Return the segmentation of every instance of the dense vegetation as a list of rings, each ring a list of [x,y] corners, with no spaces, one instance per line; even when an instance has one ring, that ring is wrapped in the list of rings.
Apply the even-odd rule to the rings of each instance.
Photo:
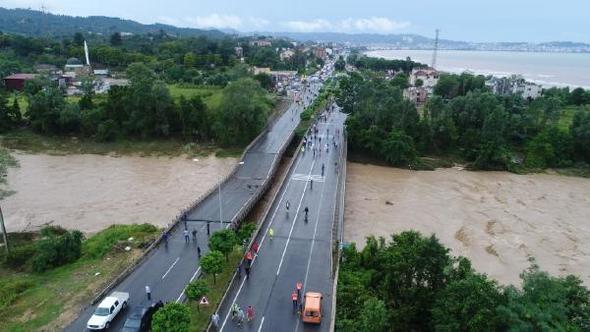
[[[435,236],[425,237],[416,232],[411,231],[393,235],[389,243],[383,238],[368,238],[364,250],[358,251],[354,245],[344,249],[339,273],[336,330],[373,332],[388,331],[587,331],[590,327],[590,292],[576,276],[569,276],[557,278],[539,270],[535,264],[521,274],[522,288],[500,286],[485,275],[476,272],[468,259],[451,257],[448,249],[441,245]]]
[[[222,32],[215,30],[203,30],[191,28],[180,28],[168,25],[160,24],[154,24],[146,25],[134,21],[102,16],[78,17],[63,15],[58,15],[35,10],[25,9],[12,9],[0,8],[0,31],[10,32],[10,33],[33,36],[70,36],[79,31],[85,31],[95,35],[109,35],[113,33],[122,31],[127,33],[138,34],[156,34],[163,30],[172,35],[181,36],[197,36],[220,37],[224,35]]]
[[[372,57],[361,55],[357,52],[353,52],[347,57],[346,61],[350,64],[361,70],[366,70],[383,71],[387,70],[398,71],[402,71],[406,73],[411,72],[412,69],[417,68],[423,68],[427,67],[426,65],[412,61],[409,57],[405,60],[400,60],[394,59],[390,60],[382,58]]]
[[[422,155],[455,155],[467,161],[471,167],[479,169],[519,170],[524,169],[542,169],[548,167],[568,167],[576,164],[590,162],[589,140],[590,136],[590,111],[581,108],[574,116],[571,123],[564,126],[561,120],[563,106],[573,103],[579,105],[588,102],[587,93],[582,88],[572,91],[560,89],[548,89],[542,97],[530,102],[517,95],[511,96],[496,96],[486,90],[484,77],[469,74],[453,75],[442,75],[434,90],[434,95],[420,111],[402,95],[405,77],[401,82],[395,79],[388,81],[373,72],[350,73],[339,81],[338,102],[350,116],[347,120],[348,137],[351,149],[363,152],[394,165],[415,168],[425,167],[418,157]]]
[[[57,318],[66,311],[77,311],[79,306],[87,304],[91,297],[136,259],[139,250],[152,242],[159,230],[152,225],[141,225],[114,225],[86,239],[77,231],[67,231],[58,227],[47,227],[36,233],[9,233],[10,255],[6,255],[4,250],[0,250],[0,330],[8,331],[62,330],[64,322]],[[132,251],[126,251],[125,247],[131,247]],[[21,317],[28,317],[25,321]]]

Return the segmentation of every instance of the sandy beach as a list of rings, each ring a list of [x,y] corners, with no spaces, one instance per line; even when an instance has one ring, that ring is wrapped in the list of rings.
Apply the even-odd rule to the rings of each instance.
[[[12,153],[19,162],[20,167],[9,169],[7,180],[9,189],[17,192],[1,201],[8,231],[36,230],[42,224],[55,224],[71,229],[77,229],[87,233],[94,233],[112,224],[149,223],[159,226],[164,226],[171,222],[180,209],[184,208],[217,183],[219,177],[229,173],[237,160],[233,158],[223,158],[207,157],[194,160],[181,157],[157,157],[85,155],[54,156],[41,154]]]
[[[345,240],[363,246],[365,237],[371,234],[386,237],[393,233],[413,229],[429,235],[434,233],[456,256],[460,255],[468,257],[478,271],[486,273],[503,284],[520,284],[519,273],[530,265],[529,258],[533,257],[542,269],[554,275],[576,274],[588,285],[590,281],[590,179],[544,174],[519,175],[503,172],[473,172],[456,169],[446,169],[418,172],[386,167],[349,163],[348,170],[344,234]]]

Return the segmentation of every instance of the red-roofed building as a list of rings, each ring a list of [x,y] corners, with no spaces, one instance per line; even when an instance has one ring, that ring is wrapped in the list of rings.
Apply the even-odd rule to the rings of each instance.
[[[18,73],[5,77],[4,80],[3,78],[6,89],[11,90],[16,90],[23,91],[25,86],[26,81],[31,80],[37,77],[37,75],[35,74]]]

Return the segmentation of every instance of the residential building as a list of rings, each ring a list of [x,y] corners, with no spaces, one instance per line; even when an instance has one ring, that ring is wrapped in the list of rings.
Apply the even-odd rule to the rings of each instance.
[[[252,72],[253,70],[253,75],[261,74],[262,73],[269,74],[270,76],[271,72],[271,68],[269,67],[253,67]]]
[[[527,82],[522,76],[517,75],[513,75],[508,77],[493,77],[486,82],[486,86],[495,94],[505,96],[515,94],[520,94],[523,98],[531,100],[540,97],[542,92],[542,86],[536,84],[531,82]]]
[[[242,58],[243,56],[243,48],[239,46],[234,48],[235,54],[237,58]]]
[[[403,91],[403,96],[407,99],[411,101],[413,103],[418,106],[424,105],[428,99],[429,93],[428,89],[425,87],[409,87]]]
[[[8,76],[3,79],[4,81],[5,86],[7,90],[14,90],[23,91],[26,83],[26,81],[32,80],[38,76],[35,74],[21,73],[17,73]]]
[[[293,57],[294,53],[295,52],[291,49],[286,49],[282,51],[281,51],[279,55],[281,61],[284,61],[289,59]]]
[[[272,43],[270,40],[266,39],[261,39],[259,40],[253,40],[249,42],[250,47],[251,46],[265,47],[269,47],[273,44]]]
[[[410,85],[415,86],[417,80],[422,80],[422,86],[431,91],[436,85],[438,81],[439,77],[439,73],[435,69],[429,68],[416,68],[412,70],[409,78],[410,80]]]
[[[327,53],[325,48],[323,47],[315,47],[313,50],[313,52],[314,56],[320,59],[326,59],[327,57]]]

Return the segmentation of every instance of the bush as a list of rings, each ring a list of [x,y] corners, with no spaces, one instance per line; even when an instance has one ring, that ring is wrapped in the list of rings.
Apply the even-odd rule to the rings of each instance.
[[[134,224],[132,225],[113,225],[106,229],[96,234],[85,242],[83,250],[85,256],[93,258],[100,258],[107,254],[117,242],[124,241],[133,236],[140,244],[145,241],[158,231],[157,227],[150,224]]]
[[[251,237],[256,228],[256,224],[252,223],[245,223],[238,229],[237,234],[238,242],[239,244],[243,243],[244,240],[249,240]]]
[[[23,269],[25,265],[29,262],[36,252],[36,248],[34,244],[30,243],[28,244],[22,245],[11,248],[10,252],[5,258],[4,264],[8,267],[16,270]]]
[[[189,331],[190,323],[190,310],[186,305],[178,303],[168,303],[154,314],[152,322],[152,331],[157,332],[184,332]]]
[[[42,234],[49,234],[42,239],[35,243],[36,253],[32,260],[32,267],[34,271],[41,272],[69,263],[73,262],[81,256],[83,235],[80,231],[67,231],[64,234],[60,235],[51,230],[52,231],[42,231]]]
[[[114,120],[110,119],[103,122],[98,126],[97,130],[96,139],[101,142],[105,142],[112,141],[116,138],[118,134],[118,130],[117,125]]]

